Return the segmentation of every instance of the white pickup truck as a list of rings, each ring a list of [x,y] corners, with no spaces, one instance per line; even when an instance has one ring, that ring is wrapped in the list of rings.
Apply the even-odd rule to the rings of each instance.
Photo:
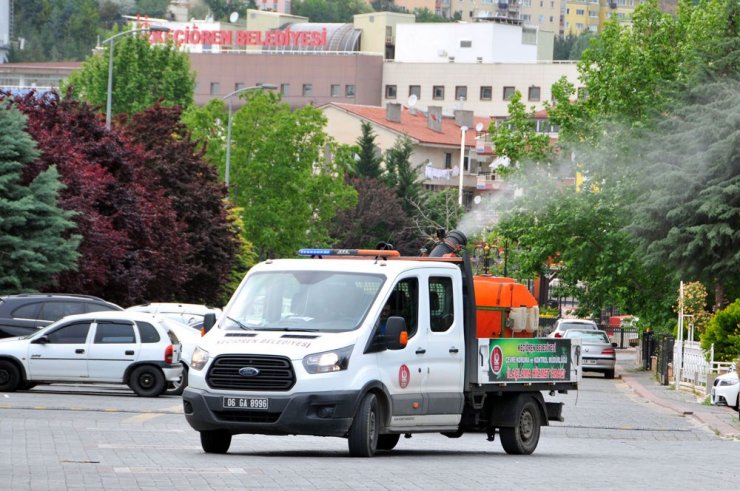
[[[467,239],[455,230],[426,257],[400,257],[396,251],[309,249],[301,252],[312,258],[263,261],[251,269],[225,308],[216,325],[203,337],[193,354],[188,385],[183,395],[184,413],[190,425],[200,433],[202,448],[209,453],[227,453],[234,434],[298,434],[347,438],[351,456],[369,456],[394,449],[401,435],[436,432],[454,438],[466,432],[484,433],[492,441],[497,433],[507,454],[531,454],[539,443],[540,427],[550,420],[562,420],[562,403],[545,401],[543,394],[576,390],[580,379],[580,347],[573,340],[533,338],[529,327],[533,321],[524,307],[511,309],[477,305],[470,265],[462,247]],[[480,337],[475,317],[485,310],[498,314],[502,327],[500,337]],[[510,292],[513,281],[508,280],[500,291]]]

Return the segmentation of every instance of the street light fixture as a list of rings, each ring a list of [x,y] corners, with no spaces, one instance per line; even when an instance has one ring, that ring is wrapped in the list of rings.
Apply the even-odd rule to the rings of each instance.
[[[244,87],[233,91],[222,98],[222,100],[228,100],[228,111],[227,136],[226,155],[225,178],[225,184],[228,189],[229,185],[231,152],[232,116],[232,97],[237,94],[252,90],[273,90],[277,89],[277,86],[273,84],[259,84],[257,85],[248,87]]]
[[[164,26],[158,26],[154,25],[149,27],[133,29],[116,34],[102,41],[103,44],[110,43],[107,88],[106,119],[106,129],[110,129],[111,127],[112,88],[113,70],[113,62],[115,39],[123,35],[141,32],[168,32],[170,29]]]

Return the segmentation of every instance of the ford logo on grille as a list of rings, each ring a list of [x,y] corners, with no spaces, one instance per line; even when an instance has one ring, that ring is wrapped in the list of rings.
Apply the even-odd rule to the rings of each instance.
[[[241,367],[238,372],[240,376],[247,377],[252,377],[256,376],[260,373],[259,369],[251,367]]]

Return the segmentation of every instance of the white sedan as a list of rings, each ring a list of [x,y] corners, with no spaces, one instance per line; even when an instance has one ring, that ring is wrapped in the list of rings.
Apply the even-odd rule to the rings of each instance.
[[[711,390],[711,398],[712,404],[723,404],[734,407],[736,409],[740,409],[740,384],[736,370],[731,372],[718,376],[715,380]]]

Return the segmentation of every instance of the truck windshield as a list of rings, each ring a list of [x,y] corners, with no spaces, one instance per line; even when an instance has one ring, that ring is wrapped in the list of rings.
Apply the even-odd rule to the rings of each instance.
[[[234,329],[333,332],[354,330],[359,326],[375,299],[385,280],[384,276],[378,275],[323,271],[258,272],[250,276],[234,298],[225,314],[222,327],[229,330]]]

